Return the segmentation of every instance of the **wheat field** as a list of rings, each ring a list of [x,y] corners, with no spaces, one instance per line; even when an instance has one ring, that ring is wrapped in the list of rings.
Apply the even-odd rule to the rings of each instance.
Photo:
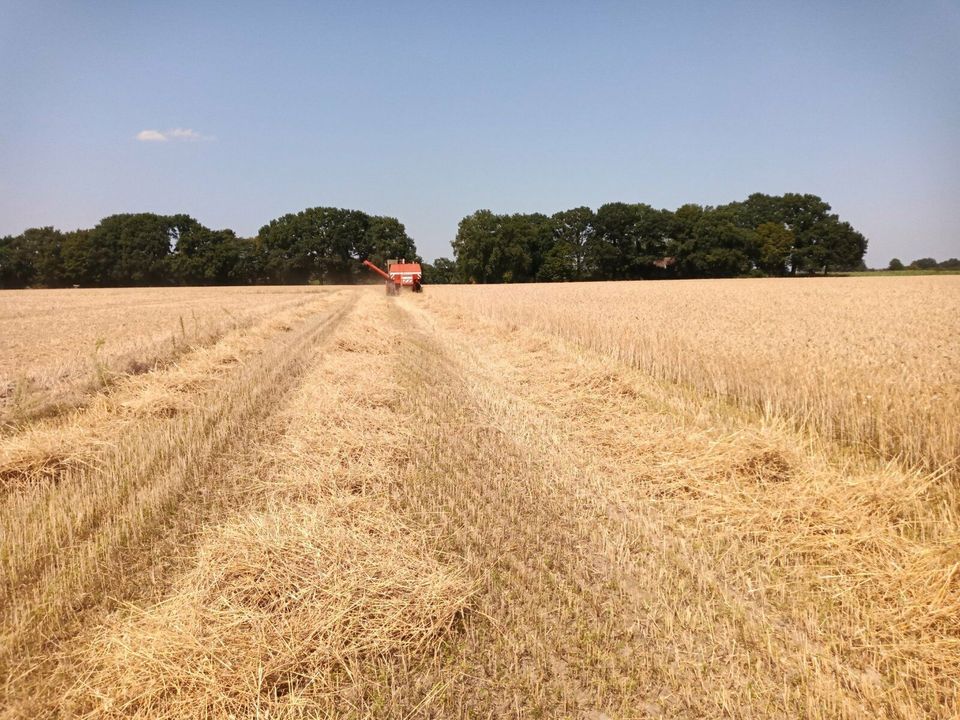
[[[960,277],[426,287],[424,294],[386,298],[378,287],[63,292],[38,321],[28,318],[46,300],[32,291],[1,294],[4,377],[61,378],[33,384],[44,412],[21,412],[0,437],[0,717],[153,718],[482,717],[641,718],[945,718],[960,713],[960,531],[957,474],[960,380]],[[101,336],[115,344],[109,383],[90,383],[89,345]],[[157,309],[141,327],[131,306],[148,295]],[[188,307],[198,316],[197,331],[178,329]]]
[[[543,330],[669,381],[685,385],[699,395],[734,401],[769,418],[788,418],[799,426],[912,466],[957,474],[960,445],[960,338],[957,331],[960,314],[960,285],[954,277],[924,276],[887,282],[879,278],[810,278],[801,282],[772,279],[722,281],[705,280],[670,283],[625,283],[495,286],[481,294],[460,292],[440,295],[458,306],[500,322]]]

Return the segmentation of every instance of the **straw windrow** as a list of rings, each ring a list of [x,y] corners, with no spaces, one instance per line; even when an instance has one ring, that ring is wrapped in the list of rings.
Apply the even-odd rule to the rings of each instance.
[[[68,709],[95,717],[190,718],[289,714],[301,706],[334,708],[350,701],[357,685],[377,682],[378,664],[402,653],[413,656],[452,625],[470,590],[462,576],[440,565],[424,549],[424,539],[389,515],[356,498],[339,502],[275,507],[214,529],[204,540],[194,568],[179,582],[168,600],[147,610],[130,612],[120,623],[109,625],[84,649],[79,665],[88,668],[66,698]]]

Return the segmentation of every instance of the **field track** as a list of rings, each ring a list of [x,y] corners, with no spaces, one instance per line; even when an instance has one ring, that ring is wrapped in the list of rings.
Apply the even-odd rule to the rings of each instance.
[[[81,409],[37,420],[0,440],[0,580],[0,704],[4,717],[448,717],[695,718],[700,717],[939,718],[960,712],[960,579],[955,496],[932,476],[859,455],[729,403],[706,399],[541,329],[482,317],[442,291],[386,299],[378,288],[336,288],[233,331],[152,372],[123,379]]]

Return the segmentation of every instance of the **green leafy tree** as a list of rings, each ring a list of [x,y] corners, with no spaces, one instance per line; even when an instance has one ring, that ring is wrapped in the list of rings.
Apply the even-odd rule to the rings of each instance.
[[[545,279],[581,280],[588,276],[587,258],[588,248],[595,233],[595,215],[589,207],[583,206],[555,213],[551,218],[555,242],[554,246],[547,251],[544,257],[544,265],[549,266],[545,271],[542,267],[538,272],[538,278]],[[564,263],[569,263],[573,269],[567,269]]]
[[[696,204],[689,203],[681,206],[674,211],[672,219],[671,235],[672,239],[668,246],[668,252],[676,259],[681,274],[688,275],[695,270],[694,263],[688,263],[686,259],[687,255],[693,252],[696,246],[697,234],[697,228],[704,216],[711,210]]]
[[[63,287],[65,280],[62,258],[62,245],[64,237],[62,233],[52,227],[31,228],[24,232],[21,240],[32,259],[33,272],[30,284],[34,286],[47,287]]]
[[[0,288],[7,289],[27,287],[31,283],[34,272],[33,259],[22,242],[22,236],[6,236],[0,239]]]
[[[936,269],[939,264],[934,258],[927,257],[917,259],[910,263],[910,269],[923,270],[929,270]]]
[[[254,239],[238,238],[232,230],[214,230],[198,225],[181,234],[173,254],[169,257],[170,273],[173,280],[179,284],[198,285],[225,285],[246,284],[259,280],[262,274],[257,243]]]
[[[830,205],[816,195],[808,194],[787,193],[780,198],[781,216],[785,227],[794,234],[794,249],[790,261],[790,271],[794,274],[800,270],[809,271],[822,268],[827,254],[823,248],[817,248],[817,229],[825,227],[824,223],[830,218]]]
[[[694,277],[733,277],[749,273],[753,265],[750,257],[755,254],[757,239],[754,232],[738,226],[729,214],[712,208],[697,208],[693,206],[685,206],[675,213],[683,218],[683,227],[678,230],[677,260],[683,275]]]
[[[779,197],[755,193],[745,201],[733,203],[716,209],[726,214],[740,227],[757,232],[757,241],[753,262],[760,269],[773,274],[783,274],[779,268],[781,256],[791,273],[836,270],[854,270],[864,267],[863,258],[866,247],[866,239],[831,211],[830,205],[816,195],[789,193]],[[792,235],[792,246],[788,254],[783,253],[788,237],[774,230],[774,226],[780,226]]]
[[[591,260],[595,267],[595,278],[600,279],[630,279],[634,261],[634,239],[635,207],[626,203],[616,202],[602,205],[597,209],[595,221],[595,235],[591,243]]]
[[[251,238],[237,237],[232,243],[235,262],[229,273],[230,284],[251,284],[267,282],[268,278],[264,263],[264,255],[261,243],[257,238]]]
[[[84,287],[90,287],[99,285],[98,268],[96,264],[96,255],[89,230],[78,230],[65,234],[61,250],[63,269],[67,284],[78,285]]]
[[[0,287],[14,288],[31,286],[36,287],[62,287],[66,281],[62,258],[62,246],[65,235],[52,227],[29,228],[18,236],[9,236],[0,240]]]
[[[510,256],[518,260],[511,270],[513,282],[528,282],[536,279],[546,256],[555,243],[553,223],[549,217],[541,213],[530,214],[517,214],[507,217],[504,225],[505,235],[504,239],[505,245],[511,252]]]
[[[582,259],[579,263],[579,248],[564,240],[559,240],[547,252],[538,270],[536,280],[541,281],[568,281],[579,279],[579,272],[582,267]]]
[[[905,269],[905,267],[901,260],[897,258],[890,259],[890,261],[887,269],[891,271],[900,271]]]
[[[452,243],[452,247],[459,273],[467,282],[476,283],[497,282],[491,260],[498,230],[499,220],[490,210],[483,209],[475,212],[463,218],[458,225],[458,231]]]
[[[395,218],[375,216],[370,218],[366,232],[361,242],[356,249],[356,254],[359,259],[368,259],[379,267],[384,267],[388,259],[406,259],[410,262],[419,262],[421,258],[417,255],[414,241],[407,235],[404,225]]]
[[[763,222],[755,228],[756,246],[756,264],[759,269],[768,274],[779,276],[786,274],[794,244],[794,234],[782,224],[777,222]]]
[[[591,252],[591,257],[597,264],[595,275],[605,279],[632,279],[656,276],[660,274],[654,263],[667,257],[673,223],[672,215],[669,211],[657,210],[646,204],[608,203],[597,209],[595,223],[596,239],[603,249],[597,248]]]
[[[367,235],[371,218],[361,211],[324,207],[317,207],[285,215],[260,228],[258,239],[263,249],[265,269],[273,281],[285,283],[305,283],[309,281],[318,281],[325,284],[355,281],[362,269],[357,262],[358,256],[371,250],[370,240]]]
[[[191,285],[218,284],[223,274],[223,255],[221,246],[233,235],[232,231],[215,231],[199,225],[180,234],[173,252],[168,259],[170,274],[177,283]]]
[[[832,270],[854,270],[860,268],[867,245],[866,238],[846,222],[840,222],[836,215],[829,215],[804,232],[804,241],[794,253],[795,267],[808,272],[821,272],[826,273]]]
[[[156,285],[169,281],[168,256],[174,251],[181,235],[200,227],[198,222],[187,215],[164,216],[151,213],[113,215],[103,219],[82,238],[77,238],[70,250],[70,265],[81,270],[86,283],[101,286]]]
[[[764,224],[771,223],[783,226],[786,224],[786,204],[783,197],[767,195],[762,193],[753,193],[744,201],[731,203],[717,209],[726,211],[729,217],[737,226],[747,229],[754,229]],[[794,199],[794,203],[800,202]]]
[[[0,239],[0,289],[6,289],[11,287],[7,274],[9,271],[12,280],[13,236],[2,236]]]
[[[424,264],[423,269],[425,282],[431,284],[448,284],[457,282],[457,267],[455,261],[444,257],[439,257],[431,264]]]
[[[499,219],[491,247],[490,264],[491,275],[499,282],[521,282],[529,278],[535,259],[528,232],[529,226],[521,219],[516,216],[503,216]]]
[[[487,283],[492,282],[525,282],[535,278],[545,255],[553,244],[553,226],[549,218],[541,214],[495,215],[488,210],[482,210],[462,219],[453,246],[459,272],[467,282]]]

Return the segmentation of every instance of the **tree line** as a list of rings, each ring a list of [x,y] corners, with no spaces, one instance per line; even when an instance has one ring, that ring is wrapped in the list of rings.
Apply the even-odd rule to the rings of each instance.
[[[777,276],[862,269],[867,240],[817,195],[790,193],[778,196],[756,193],[741,201],[719,206],[684,205],[672,211],[640,203],[608,203],[595,210],[583,206],[552,214],[497,214],[482,209],[462,219],[452,246],[454,259],[440,258],[423,268],[427,283],[464,282],[485,283],[764,275]],[[165,215],[146,213],[111,215],[90,229],[63,232],[52,227],[32,228],[19,235],[0,238],[0,287],[101,287],[148,285],[348,283],[370,277],[357,261],[367,258],[381,266],[390,256],[419,261],[415,244],[398,219],[331,207],[316,207],[278,217],[262,227],[254,238],[240,237],[230,229],[212,230],[187,214]],[[922,258],[913,264],[918,267],[937,261]]]
[[[768,195],[757,193],[742,201],[714,207],[686,204],[673,211],[642,204],[607,203],[595,211],[584,206],[547,215],[541,213],[500,215],[482,209],[462,219],[453,246],[454,259],[439,258],[425,275],[432,282],[467,282],[486,283],[581,280],[614,280],[683,277],[730,277],[754,274],[777,276],[861,269],[868,240],[831,210],[831,206],[815,194]]]
[[[926,271],[944,270],[953,271],[960,271],[960,259],[956,258],[951,258],[938,262],[935,258],[926,257],[917,259],[906,265],[898,258],[892,258],[886,270],[895,271],[911,270]]]
[[[366,258],[382,266],[387,258],[405,258],[419,261],[414,243],[401,223],[394,217],[372,216],[360,211],[318,206],[280,217],[263,226],[254,238],[239,237],[232,229],[212,230],[187,214],[161,215],[152,213],[118,214],[102,219],[94,228],[64,232],[51,227],[31,228],[19,235],[0,238],[0,288],[47,287],[108,287],[154,285],[229,285],[263,283],[350,283],[370,275],[357,261]]]

